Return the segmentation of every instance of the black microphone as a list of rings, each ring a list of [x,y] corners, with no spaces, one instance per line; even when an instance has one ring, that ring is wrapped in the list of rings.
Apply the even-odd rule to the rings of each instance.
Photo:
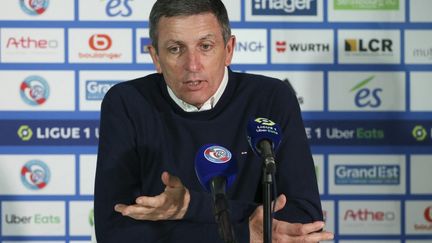
[[[235,179],[237,172],[237,163],[229,150],[221,146],[213,144],[209,144],[201,147],[198,152],[195,159],[195,171],[201,184],[206,190],[212,194],[213,199],[215,220],[218,225],[219,233],[225,243],[236,243],[234,231],[230,221],[228,203],[226,196],[226,191],[232,184]]]
[[[274,153],[277,149],[281,141],[279,125],[266,118],[255,118],[257,119],[250,120],[247,127],[247,135],[248,141],[254,153],[263,158],[264,163],[262,180],[263,184],[263,206],[264,210],[263,217],[264,215],[263,230],[263,242],[272,242],[272,224],[271,201],[271,188],[276,169],[276,164],[274,156]]]
[[[247,135],[248,141],[254,153],[263,158],[265,166],[266,171],[270,173],[274,173],[276,169],[276,165],[274,156],[274,152],[276,151],[280,143],[281,139],[280,133],[280,129],[279,125],[269,119],[265,118],[257,118],[249,121],[247,128]]]

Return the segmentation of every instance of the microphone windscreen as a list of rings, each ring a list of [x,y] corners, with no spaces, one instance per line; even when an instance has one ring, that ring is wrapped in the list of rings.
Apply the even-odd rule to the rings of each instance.
[[[209,192],[211,192],[210,185],[211,180],[216,177],[220,176],[225,177],[227,181],[225,190],[227,191],[229,187],[233,184],[237,173],[237,162],[229,150],[221,146],[214,144],[207,144],[200,148],[196,155],[195,162],[195,171],[200,182],[203,187]]]
[[[280,126],[274,122],[269,119],[265,118],[256,118],[250,120],[247,127],[247,136],[249,144],[256,155],[260,156],[261,154],[258,147],[259,143],[263,140],[267,140],[272,144],[273,151],[277,151],[281,141]]]

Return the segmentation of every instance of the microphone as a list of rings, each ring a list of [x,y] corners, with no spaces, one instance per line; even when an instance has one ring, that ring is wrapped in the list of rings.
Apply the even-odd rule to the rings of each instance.
[[[276,169],[276,165],[274,157],[274,151],[276,151],[281,141],[279,125],[266,118],[255,118],[257,119],[250,120],[247,127],[247,136],[249,144],[256,155],[261,156],[264,160],[263,175],[262,179],[263,185],[263,204],[264,208],[263,237],[263,242],[272,242],[272,224],[271,201],[271,187]]]
[[[274,122],[269,119],[265,118],[256,118],[249,121],[247,128],[247,134],[248,142],[255,154],[263,158],[266,171],[270,173],[274,173],[276,169],[276,165],[274,157],[274,153],[280,145],[281,138],[280,133],[280,126]]]
[[[216,222],[218,225],[219,233],[223,240],[228,243],[232,243],[236,242],[233,228],[230,222],[229,215],[228,202],[226,196],[226,192],[235,180],[237,172],[237,162],[229,150],[221,146],[213,144],[208,144],[201,147],[197,153],[195,160],[195,171],[201,184],[206,190],[212,194],[214,205],[214,213]]]

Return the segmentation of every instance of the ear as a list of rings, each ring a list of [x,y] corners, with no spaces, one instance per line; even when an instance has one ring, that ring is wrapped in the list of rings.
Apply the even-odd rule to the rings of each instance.
[[[148,48],[149,51],[153,62],[155,66],[156,70],[158,73],[162,73],[162,69],[160,64],[158,55],[156,49],[153,45],[149,45]]]
[[[227,42],[226,46],[225,50],[226,49],[225,66],[227,66],[231,64],[232,59],[235,46],[236,40],[235,36],[233,35],[232,35]]]

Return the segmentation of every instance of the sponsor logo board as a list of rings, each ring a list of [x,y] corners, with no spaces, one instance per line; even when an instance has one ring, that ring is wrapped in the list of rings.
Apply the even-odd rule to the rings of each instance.
[[[430,94],[430,90],[432,90],[432,72],[410,72],[410,111],[432,111],[432,97]]]
[[[319,193],[322,194],[320,195],[324,194],[324,155],[313,154],[313,159],[315,168],[315,172],[317,179]]]
[[[407,2],[411,3],[410,4],[409,9],[409,18],[410,22],[432,22],[432,14],[431,16],[430,11],[432,8],[432,1],[424,0],[411,0]]]
[[[246,21],[282,21],[295,22],[299,21],[304,22],[319,22],[323,21],[323,0],[255,0],[245,0],[245,13]]]
[[[236,37],[235,49],[234,50],[235,55],[233,57],[232,64],[267,64],[267,30],[263,29],[233,29],[232,32]]]
[[[405,230],[406,234],[413,235],[428,235],[432,234],[432,201],[405,201]]]
[[[92,232],[92,227],[94,226],[93,203],[93,201],[71,201],[69,207],[69,231],[71,236],[90,236]]]
[[[65,57],[64,30],[55,28],[0,28],[1,44],[1,62],[6,63],[64,63]]]
[[[74,63],[132,63],[132,29],[81,29],[71,28],[69,31],[69,62]]]
[[[23,11],[27,14],[30,15],[42,15],[48,8],[49,4],[49,0],[38,0],[40,1],[30,0],[31,1],[20,0],[20,6]]]
[[[423,125],[415,125],[413,129],[412,130],[411,134],[414,139],[419,142],[422,142],[426,140],[428,136],[428,133],[426,129]]]
[[[65,145],[69,146],[78,145],[97,145],[99,134],[99,120],[56,120],[28,120],[24,121],[20,120],[12,120],[0,121],[1,125],[5,128],[5,140],[0,140],[0,144],[5,145]]]
[[[324,218],[325,226],[324,230],[327,231],[331,232],[335,232],[335,208],[334,201],[323,200],[322,202],[321,200],[322,209]]]
[[[100,111],[101,102],[103,98],[109,89],[114,85],[120,82],[131,80],[136,78],[145,76],[154,72],[150,71],[80,71],[79,75],[80,91],[80,110],[91,111]]]
[[[15,70],[13,71],[9,70],[7,71],[0,71],[0,80],[3,80],[1,89],[0,90],[0,110],[7,111],[73,111],[75,108],[75,75],[73,71],[41,71]]]
[[[328,17],[330,22],[405,22],[405,1],[403,0],[332,0],[328,2]]]
[[[375,240],[340,240],[339,243],[401,243],[401,241],[395,240],[389,240],[387,239],[383,240],[379,240],[373,239]]]
[[[329,86],[328,90],[329,94],[329,110],[334,111],[405,111],[405,92],[405,72],[329,72]]]
[[[96,167],[97,155],[92,155],[88,154],[90,155],[80,155],[79,160],[80,158],[80,179],[79,177],[80,184],[79,188],[80,190],[80,194],[83,195],[93,195],[94,193],[94,183],[95,179]]]
[[[399,10],[400,7],[399,0],[377,0],[373,1],[355,0],[356,1],[350,0],[334,0],[333,3],[334,9],[339,10]]]
[[[60,1],[48,0],[3,0],[0,9],[0,20],[4,20],[8,21],[13,20],[23,21],[27,20],[42,21],[60,21],[74,20],[74,12],[75,7],[74,4],[74,0],[64,0]]]
[[[382,234],[389,235],[398,235],[401,231],[401,214],[400,201],[371,201],[339,201],[339,214],[338,218],[339,224],[339,233],[342,235],[378,235]]]
[[[137,29],[136,32],[136,60],[137,63],[153,63],[150,54],[148,46],[152,45],[151,44],[151,40],[149,36],[149,29]]]
[[[36,240],[38,241],[2,241],[2,243],[65,243],[65,241],[42,241]],[[75,243],[90,243],[92,242],[79,241],[75,241]],[[70,243],[73,243],[73,241],[70,241]]]
[[[43,201],[3,201],[1,206],[2,226],[2,236],[65,236],[65,202]]]
[[[377,64],[399,64],[401,61],[400,31],[396,30],[338,30],[338,53],[339,63],[362,64],[368,64],[372,63]]]
[[[49,97],[49,85],[47,81],[42,77],[38,75],[32,75],[27,77],[22,81],[22,82],[20,86],[20,93],[22,100],[26,103],[31,106],[36,106],[43,105]]]
[[[410,173],[411,182],[410,185],[410,190],[411,194],[432,194],[432,178],[430,177],[430,173],[432,170],[432,155],[411,155],[410,160],[410,166],[411,164]]]
[[[21,171],[21,179],[22,183],[27,189],[34,190],[41,190],[47,186],[50,182],[51,175],[51,171],[48,165],[44,161],[36,159],[37,160],[32,160],[28,161],[22,166]]]
[[[241,21],[241,3],[242,1],[223,0],[222,0],[227,10],[228,15],[230,22],[237,21]]]
[[[410,64],[432,64],[432,31],[428,30],[405,30],[405,63]]]
[[[153,0],[86,0],[79,0],[79,19],[87,21],[148,21],[148,17],[151,9],[155,1]]]
[[[0,194],[5,195],[71,195],[75,193],[75,157],[72,155],[0,155],[0,174],[1,178],[4,178],[4,186],[0,187]]]
[[[264,75],[276,78],[289,83],[293,88],[296,94],[300,107],[302,111],[323,111],[324,103],[324,76],[323,72],[316,72],[310,71],[306,72],[286,71],[258,71],[254,70],[249,72]]]
[[[419,121],[403,121],[394,119],[367,121],[365,119],[353,120],[304,120],[307,137],[311,145],[330,145],[353,146],[405,146],[432,145],[432,122]]]
[[[382,155],[378,154],[376,155],[329,155],[329,194],[336,194],[404,194],[405,192],[405,156],[401,155]]]
[[[324,64],[327,63],[333,63],[334,58],[333,53],[334,53],[333,36],[333,30],[298,30],[276,29],[271,29],[271,41],[272,45],[271,50],[271,62],[279,64],[309,63],[307,64],[316,63]],[[315,38],[319,35],[319,39]]]

